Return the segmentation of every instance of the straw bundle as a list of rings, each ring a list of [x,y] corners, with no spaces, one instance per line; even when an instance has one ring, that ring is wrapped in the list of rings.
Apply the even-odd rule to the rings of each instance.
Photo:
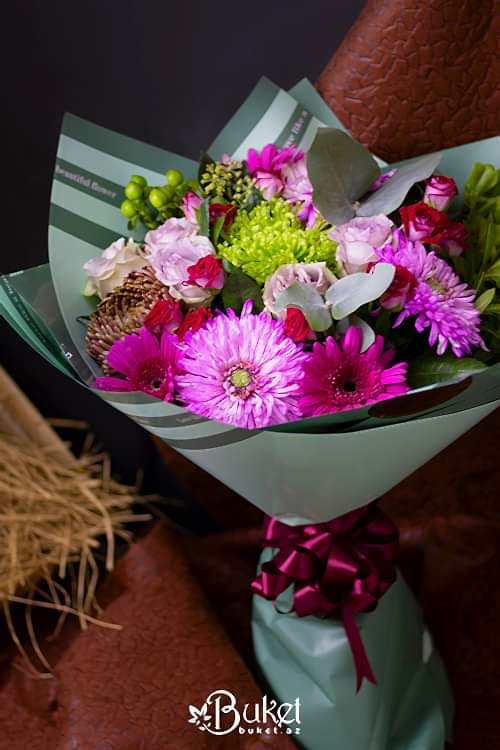
[[[9,603],[25,603],[27,627],[35,653],[50,675],[50,668],[37,643],[31,618],[31,606],[50,608],[60,613],[59,628],[67,614],[77,614],[84,629],[90,621],[109,627],[119,627],[96,619],[99,609],[94,597],[99,575],[99,555],[104,554],[106,569],[113,568],[116,535],[129,541],[129,533],[122,526],[128,522],[150,518],[133,514],[130,508],[135,499],[135,490],[111,480],[109,459],[105,454],[93,455],[88,453],[77,459],[0,367],[0,601],[12,638],[22,653],[27,656],[14,629]],[[68,572],[73,578],[69,592],[61,585]],[[106,538],[105,553],[100,552],[102,536]]]

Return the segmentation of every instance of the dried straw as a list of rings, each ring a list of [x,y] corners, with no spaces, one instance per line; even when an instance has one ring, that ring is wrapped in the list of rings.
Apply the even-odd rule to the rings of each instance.
[[[24,604],[27,630],[35,653],[46,671],[37,676],[50,677],[50,667],[38,644],[31,617],[32,607],[51,609],[60,613],[57,631],[68,614],[77,615],[84,630],[90,622],[113,628],[120,626],[98,620],[99,609],[94,597],[99,575],[98,556],[103,555],[107,571],[112,569],[115,555],[115,536],[130,541],[130,534],[123,526],[129,522],[150,519],[149,515],[140,516],[131,512],[131,505],[136,499],[136,489],[123,486],[110,478],[109,458],[104,454],[87,454],[77,459],[0,367],[0,604],[13,641],[31,664],[15,630],[9,605],[13,603]],[[62,584],[68,573],[74,578],[70,591],[66,591]]]

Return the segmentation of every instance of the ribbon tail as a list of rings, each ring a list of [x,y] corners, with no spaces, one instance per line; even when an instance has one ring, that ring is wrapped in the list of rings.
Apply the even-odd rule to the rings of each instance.
[[[374,685],[378,684],[372,669],[356,622],[351,607],[345,605],[342,609],[342,619],[351,650],[356,671],[357,686],[356,691],[358,693],[362,685],[363,679],[365,678]]]

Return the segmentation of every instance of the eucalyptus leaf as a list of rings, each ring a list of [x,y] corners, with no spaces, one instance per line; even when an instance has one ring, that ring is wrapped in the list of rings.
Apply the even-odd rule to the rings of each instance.
[[[354,326],[361,329],[363,336],[361,347],[361,352],[365,351],[375,342],[376,335],[371,326],[358,316],[354,315],[351,315],[339,321],[337,328],[338,333],[345,333],[349,327]]]
[[[296,282],[281,293],[278,297],[275,304],[275,308],[277,312],[281,311],[289,307],[295,307],[300,309],[303,313],[309,325],[313,330],[318,332],[327,330],[332,324],[332,317],[322,297],[316,289],[308,284],[303,282]]]
[[[476,308],[482,313],[486,310],[495,297],[496,291],[493,287],[483,292],[477,300],[476,298],[475,304]]]
[[[319,128],[307,157],[308,175],[313,187],[313,202],[324,218],[332,224],[343,224],[355,216],[354,204],[369,188],[380,174],[380,169],[373,157],[367,149],[341,130],[330,128]]]
[[[356,215],[365,217],[381,214],[387,215],[399,208],[413,185],[429,177],[437,167],[441,159],[441,153],[433,153],[425,156],[417,160],[398,168],[395,174],[378,189],[367,197],[356,209]]]
[[[395,265],[386,263],[377,263],[370,273],[353,273],[338,280],[326,291],[326,298],[332,307],[332,317],[336,320],[340,320],[352,314],[362,306],[379,298],[389,287],[393,280],[395,273]]]
[[[417,358],[410,362],[408,373],[408,382],[412,388],[417,388],[441,382],[454,380],[454,381],[463,379],[481,370],[486,369],[487,365],[474,358],[458,358],[453,355],[448,353],[441,356],[427,354]]]
[[[254,301],[253,312],[257,313],[263,310],[262,292],[260,287],[255,280],[245,274],[237,268],[234,268],[228,275],[222,293],[222,301],[225,309],[231,308],[239,315],[247,298]]]

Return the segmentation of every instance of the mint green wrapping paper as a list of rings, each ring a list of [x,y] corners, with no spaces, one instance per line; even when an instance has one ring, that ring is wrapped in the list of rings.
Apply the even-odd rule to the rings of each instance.
[[[253,600],[252,629],[255,653],[261,674],[271,694],[282,704],[300,698],[300,734],[293,739],[309,750],[443,750],[445,739],[450,741],[453,705],[450,691],[439,655],[434,649],[431,637],[423,622],[419,606],[403,579],[401,575],[382,599],[374,612],[358,616],[357,620],[365,647],[377,680],[376,687],[365,681],[360,691],[356,695],[356,678],[351,651],[342,623],[336,620],[311,617],[299,618],[295,615],[278,613],[273,603],[257,596]]]

